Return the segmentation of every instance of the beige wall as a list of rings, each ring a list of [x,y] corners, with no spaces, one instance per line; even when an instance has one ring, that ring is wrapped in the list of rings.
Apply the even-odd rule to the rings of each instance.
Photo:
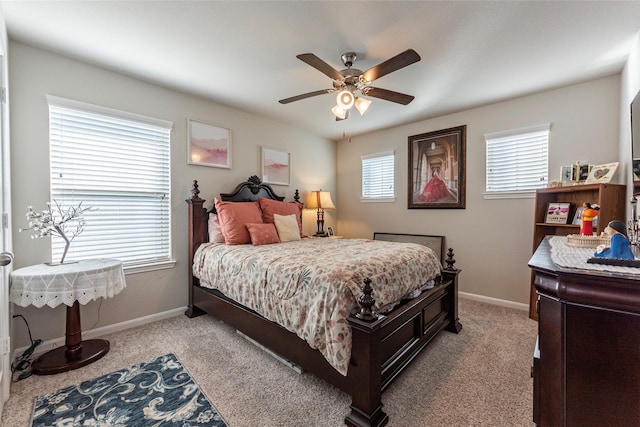
[[[45,96],[49,94],[171,121],[175,124],[171,134],[172,216],[173,255],[177,262],[175,268],[153,272],[127,275],[127,288],[115,298],[102,301],[97,325],[99,302],[92,302],[81,308],[83,329],[114,324],[187,306],[187,245],[186,200],[190,195],[191,182],[195,179],[199,180],[202,197],[210,201],[218,192],[229,192],[241,181],[252,175],[261,175],[261,145],[290,152],[291,182],[289,186],[274,186],[276,193],[291,199],[298,188],[304,197],[308,191],[321,188],[336,193],[335,167],[336,143],[313,135],[308,132],[214,103],[205,99],[177,92],[16,42],[11,41],[9,46],[11,131],[12,203],[15,268],[50,261],[50,249],[47,240],[31,240],[28,233],[18,233],[18,228],[25,226],[24,214],[28,205],[43,207],[49,196],[48,109]],[[225,126],[232,130],[232,170],[189,165],[186,161],[187,118]],[[34,338],[51,339],[64,335],[65,311],[63,306],[55,308],[14,308],[15,312],[23,314],[28,319]],[[25,325],[14,323],[13,344],[18,347],[28,343]],[[304,212],[305,232],[313,234],[315,230],[315,212]],[[327,225],[335,225],[333,214],[328,214]]]
[[[291,152],[291,186],[273,186],[279,194],[291,198],[297,187],[302,193],[319,188],[331,191],[338,210],[327,213],[327,224],[336,227],[337,233],[346,237],[371,237],[374,231],[446,235],[448,246],[456,250],[457,266],[461,268],[460,291],[523,304],[528,304],[530,272],[526,265],[531,253],[533,199],[487,200],[483,199],[485,158],[484,134],[551,122],[550,179],[558,179],[560,166],[578,161],[595,163],[618,161],[622,151],[621,90],[620,75],[503,102],[353,138],[351,142],[335,143],[295,128],[217,104],[199,97],[174,91],[16,42],[9,43],[14,250],[16,254],[16,268],[49,260],[50,254],[47,242],[30,240],[26,233],[18,233],[26,206],[43,204],[49,198],[48,113],[45,95],[50,94],[172,121],[172,203],[173,251],[177,263],[174,269],[127,275],[128,288],[115,298],[103,301],[98,322],[98,301],[82,307],[83,329],[114,324],[163,312],[186,305],[186,200],[193,179],[200,180],[201,196],[210,201],[217,192],[231,190],[235,184],[253,174],[260,175],[260,146],[266,146]],[[407,136],[462,125],[467,124],[466,209],[407,210]],[[186,165],[186,127],[187,117],[232,128],[233,150],[233,168],[229,170]],[[396,203],[360,203],[360,155],[389,150],[396,151]],[[59,338],[64,332],[64,307],[35,309],[31,307],[14,309],[28,317],[34,336],[45,339]],[[14,322],[14,346],[27,345],[26,330]],[[305,233],[315,233],[315,213],[304,212]],[[622,173],[615,177],[616,182],[627,182]]]
[[[353,138],[351,142],[339,142],[338,147],[337,168],[339,193],[336,202],[338,209],[338,233],[346,237],[371,237],[374,231],[446,235],[447,246],[455,249],[457,266],[463,270],[460,277],[460,291],[528,305],[530,274],[527,264],[532,252],[533,213],[534,199],[513,199],[485,200],[485,149],[484,134],[546,123],[551,123],[549,150],[549,179],[559,179],[559,167],[579,161],[595,164],[618,161],[618,149],[620,118],[620,77],[615,76],[519,98]],[[407,192],[408,136],[467,124],[466,209],[407,209]],[[361,203],[360,155],[391,149],[396,152],[396,203]],[[618,175],[613,180],[626,181]]]

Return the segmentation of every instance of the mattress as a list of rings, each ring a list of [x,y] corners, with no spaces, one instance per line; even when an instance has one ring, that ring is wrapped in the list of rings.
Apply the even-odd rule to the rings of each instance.
[[[197,249],[194,259],[193,273],[203,287],[217,289],[230,298],[295,333],[312,347],[318,349],[332,366],[343,375],[347,374],[352,345],[351,332],[347,319],[357,308],[357,299],[362,293],[361,288],[365,278],[370,277],[377,310],[390,307],[433,282],[441,268],[436,254],[428,247],[417,244],[358,239],[305,238],[297,241],[258,246],[248,245],[226,245],[222,243],[204,243]]]

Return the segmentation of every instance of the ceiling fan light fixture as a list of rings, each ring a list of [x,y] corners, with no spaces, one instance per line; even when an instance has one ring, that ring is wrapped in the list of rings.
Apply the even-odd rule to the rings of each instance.
[[[368,86],[371,82],[383,76],[401,69],[419,61],[421,57],[412,48],[407,50],[363,72],[357,68],[352,68],[357,57],[356,52],[347,52],[341,57],[346,69],[339,71],[312,53],[304,53],[296,56],[297,58],[331,78],[332,82],[332,87],[328,89],[318,90],[279,100],[280,104],[285,104],[324,94],[339,92],[337,96],[337,105],[330,109],[338,121],[348,118],[349,111],[355,104],[361,116],[367,111],[372,101],[365,99],[359,99],[357,95],[364,95],[374,98],[381,99],[399,104],[407,105],[414,100],[413,96],[385,89]]]
[[[337,105],[344,109],[344,110],[348,110],[350,108],[354,105],[355,97],[351,92],[347,90],[342,90],[344,91],[339,92],[337,96]]]
[[[359,97],[361,98],[356,98],[355,103],[354,103],[356,108],[360,113],[362,116],[367,111],[369,107],[372,102],[369,100]]]
[[[346,116],[347,109],[344,108],[339,105],[335,105],[331,110],[332,113],[338,118],[343,120],[347,117]]]

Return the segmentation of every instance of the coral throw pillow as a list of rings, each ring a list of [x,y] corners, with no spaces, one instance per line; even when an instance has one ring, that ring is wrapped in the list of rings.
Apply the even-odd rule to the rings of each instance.
[[[302,224],[301,217],[303,206],[302,204],[295,202],[285,202],[264,198],[260,198],[259,201],[264,223],[274,223],[274,214],[278,214],[284,216],[294,214],[298,225],[300,235],[302,236]]]
[[[246,225],[250,235],[251,243],[255,246],[278,243],[280,242],[276,229],[275,224],[265,223],[251,223]]]
[[[215,205],[222,231],[225,239],[225,243],[229,245],[246,244],[251,243],[251,239],[246,224],[253,223],[262,223],[262,216],[258,202],[229,202],[221,201],[216,198]]]
[[[289,215],[283,216],[278,214],[274,214],[274,220],[278,235],[281,243],[282,242],[301,240],[297,222],[295,216],[296,215]]]

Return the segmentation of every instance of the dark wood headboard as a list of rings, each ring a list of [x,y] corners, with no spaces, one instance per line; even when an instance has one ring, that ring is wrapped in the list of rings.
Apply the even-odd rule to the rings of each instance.
[[[200,190],[197,180],[194,180],[191,191],[192,197],[186,201],[189,205],[189,243],[190,265],[192,265],[193,255],[197,249],[201,244],[209,241],[208,230],[208,212],[203,205],[206,200],[199,197]],[[278,196],[270,185],[263,183],[261,179],[254,174],[245,181],[238,184],[232,192],[228,193],[220,193],[220,200],[225,201],[240,202],[257,201],[261,198],[266,198],[279,201],[283,201],[284,197]],[[299,204],[299,193],[296,189],[294,199]],[[211,208],[211,212],[215,213],[215,205]]]
[[[262,198],[266,198],[279,201],[283,201],[285,197],[278,196],[269,184],[263,183],[260,178],[255,175],[248,178],[247,181],[238,184],[232,192],[228,193],[220,193],[220,200],[224,201],[241,202],[256,201]],[[297,195],[297,189],[296,191],[296,197]]]

